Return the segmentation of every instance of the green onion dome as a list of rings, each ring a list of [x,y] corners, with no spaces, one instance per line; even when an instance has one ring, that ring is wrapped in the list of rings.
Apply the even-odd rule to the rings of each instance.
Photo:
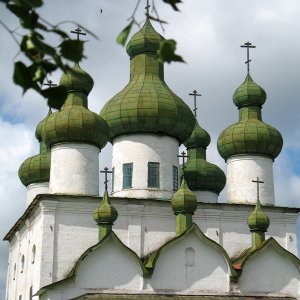
[[[27,186],[32,183],[49,182],[50,174],[51,155],[49,149],[44,142],[41,137],[41,130],[43,125],[51,115],[50,109],[49,112],[45,119],[42,120],[37,126],[35,135],[40,144],[40,154],[27,158],[21,165],[18,172],[19,177],[23,185]]]
[[[239,122],[236,123],[223,130],[218,139],[218,150],[220,154],[225,160],[234,155],[243,154],[263,155],[275,159],[281,151],[283,144],[283,140],[281,135],[278,130],[262,121],[261,112],[261,107],[266,99],[266,94],[264,90],[254,82],[249,74],[248,74],[243,84],[235,91],[233,98],[234,103],[239,109]]]
[[[73,68],[67,71],[61,76],[60,85],[65,87],[68,93],[68,94],[63,107],[61,111],[53,113],[47,120],[44,125],[42,131],[42,137],[49,147],[57,143],[70,142],[75,142],[92,144],[101,149],[106,145],[108,138],[108,127],[105,121],[99,116],[87,108],[88,104],[88,100],[87,97],[93,86],[93,80],[89,74],[82,70],[78,64],[75,64]]]
[[[135,55],[149,53],[156,54],[160,46],[160,42],[164,40],[165,40],[164,37],[157,33],[153,27],[149,19],[147,17],[147,19],[141,30],[134,34],[131,39],[126,48],[126,50],[131,59],[132,59]]]
[[[156,54],[160,42],[163,38],[154,30],[148,18],[142,29],[132,37],[127,47],[127,52],[131,58],[130,67],[130,80],[125,88],[108,101],[101,111],[100,116],[107,122],[110,129],[110,134],[109,138],[111,142],[115,137],[126,134],[137,133],[146,133],[159,134],[171,136],[183,142],[189,137],[194,127],[195,119],[192,112],[182,99],[173,93],[164,81],[164,74],[163,63],[158,60]]]
[[[250,229],[250,231],[259,231],[266,232],[270,224],[268,216],[262,211],[261,205],[259,199],[258,199],[255,207],[253,211],[249,216],[247,220],[248,225]]]
[[[116,209],[112,206],[109,200],[108,192],[106,191],[105,191],[102,202],[100,204],[98,208],[96,208],[93,214],[93,218],[96,222],[98,225],[105,224],[113,224],[113,222],[117,219],[118,215],[118,213]]]
[[[186,181],[184,177],[183,177],[180,188],[179,188],[177,192],[174,193],[171,199],[171,204],[175,215],[180,214],[188,213],[193,214],[197,208],[197,198],[195,194],[190,190]]]
[[[218,194],[222,191],[224,187],[226,182],[226,178],[224,172],[217,166],[213,164],[206,161],[206,148],[210,143],[210,137],[208,133],[203,129],[199,125],[197,121],[195,127],[189,139],[184,144],[187,148],[188,154],[187,152],[188,158],[186,165],[185,163],[184,175],[187,182],[191,190],[196,191],[202,190],[203,191],[210,191],[214,192]]]

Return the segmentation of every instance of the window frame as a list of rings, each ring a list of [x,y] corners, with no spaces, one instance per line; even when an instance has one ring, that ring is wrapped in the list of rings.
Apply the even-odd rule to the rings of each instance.
[[[128,189],[132,188],[132,184],[133,170],[133,163],[131,162],[129,163],[123,163],[123,178],[122,189]],[[124,170],[128,167],[131,167],[127,169],[129,170]],[[128,172],[128,174],[124,173],[127,172]],[[127,178],[128,180],[128,185],[127,182]],[[126,182],[126,186],[125,184]]]
[[[173,166],[172,169],[172,175],[173,187],[173,191],[177,191],[179,187],[179,181],[178,168],[177,166]]]
[[[160,188],[160,163],[158,162],[148,162],[148,177],[147,184],[148,188]]]

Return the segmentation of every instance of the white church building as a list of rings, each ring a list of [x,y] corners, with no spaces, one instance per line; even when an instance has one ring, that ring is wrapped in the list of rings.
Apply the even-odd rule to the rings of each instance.
[[[227,163],[226,177],[221,168],[206,161],[206,152],[211,137],[199,124],[191,109],[165,84],[163,63],[157,59],[156,52],[164,38],[156,32],[147,18],[141,30],[134,34],[127,46],[127,52],[130,58],[130,80],[126,87],[108,101],[98,115],[88,109],[88,95],[93,86],[93,79],[77,64],[61,77],[60,84],[67,89],[68,95],[61,110],[49,114],[37,126],[36,137],[40,144],[40,153],[25,160],[19,170],[20,181],[27,187],[27,208],[4,238],[9,244],[9,257],[6,300],[133,299],[233,299],[300,299],[300,262],[297,256],[296,222],[300,209],[276,206],[274,197],[273,164],[282,149],[283,142],[280,132],[262,121],[262,107],[266,99],[266,92],[247,74],[245,80],[234,93],[233,100],[239,111],[238,121],[224,130],[218,138],[218,151]],[[112,165],[111,178],[112,190],[99,196],[99,161],[101,166]],[[112,162],[103,162],[100,152],[109,141],[112,145]],[[218,203],[218,196],[227,183],[227,203]],[[182,143],[187,147],[187,155],[183,154],[183,164],[179,164],[179,148]]]

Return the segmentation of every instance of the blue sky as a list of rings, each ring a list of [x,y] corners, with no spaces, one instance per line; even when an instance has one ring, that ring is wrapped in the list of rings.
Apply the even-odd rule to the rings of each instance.
[[[284,140],[284,148],[274,164],[274,173],[276,204],[283,206],[299,206],[300,166],[300,109],[299,105],[300,73],[300,4],[299,0],[280,1],[276,0],[185,0],[181,6],[181,13],[176,13],[167,6],[161,4],[162,0],[156,0],[160,15],[170,23],[165,28],[164,37],[177,39],[178,45],[178,53],[184,57],[186,64],[173,64],[165,66],[165,79],[170,87],[192,107],[193,99],[187,95],[196,88],[202,95],[198,111],[198,121],[211,135],[212,141],[207,152],[208,160],[217,164],[226,171],[226,166],[216,150],[217,137],[224,128],[237,121],[238,112],[232,101],[232,96],[235,90],[244,80],[246,73],[245,58],[247,53],[239,46],[248,40],[258,47],[251,52],[251,73],[254,80],[266,90],[268,97],[263,109],[263,120],[276,128],[282,133]],[[26,193],[17,176],[17,171],[23,160],[37,152],[38,146],[34,136],[35,125],[47,114],[46,101],[34,92],[28,92],[22,98],[22,91],[12,83],[13,61],[18,49],[7,32],[2,29],[0,35],[2,46],[0,56],[0,135],[2,143],[0,149],[0,188],[3,206],[0,215],[0,232],[3,237],[25,209]],[[85,48],[88,59],[82,62],[81,66],[91,74],[95,82],[95,86],[89,97],[89,106],[94,112],[99,112],[106,101],[123,88],[129,77],[129,59],[125,49],[115,43],[116,36],[127,24],[126,19],[131,15],[136,0],[116,0],[112,1],[98,0],[85,1],[81,0],[66,1],[48,0],[40,12],[46,19],[54,23],[64,20],[75,20],[81,23],[99,36],[99,42],[88,36]],[[4,300],[4,291],[7,262],[7,242],[0,242],[0,298]],[[18,25],[15,19],[0,5],[0,18],[13,29]],[[111,157],[111,146],[108,146],[100,153],[109,167]],[[61,75],[58,71],[51,77],[57,83]],[[137,16],[140,21],[143,17],[142,6]],[[66,24],[64,30],[74,30],[74,26]],[[226,201],[226,196],[224,191],[221,196],[222,201]]]

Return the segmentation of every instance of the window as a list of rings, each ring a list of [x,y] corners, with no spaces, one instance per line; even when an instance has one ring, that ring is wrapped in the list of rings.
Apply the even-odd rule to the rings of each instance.
[[[190,266],[191,267],[195,265],[195,250],[192,248],[190,247],[185,250],[186,266]]]
[[[21,262],[21,271],[19,272],[23,273],[24,269],[25,259],[24,255],[22,255]]]
[[[32,259],[31,263],[34,264],[36,255],[36,247],[37,246],[33,245],[32,250]]]
[[[149,162],[148,165],[148,187],[153,188],[159,188],[159,163],[155,162]]]
[[[178,189],[178,168],[175,166],[173,166],[173,191],[177,191]]]
[[[19,295],[19,300],[22,300],[22,295]]]
[[[123,189],[133,188],[132,187],[132,177],[133,167],[133,163],[127,163],[123,164]]]
[[[114,190],[114,179],[115,173],[115,169],[113,166],[112,171],[112,182],[111,189],[113,193]]]
[[[29,292],[29,299],[32,300],[33,294],[33,288],[31,285]]]

